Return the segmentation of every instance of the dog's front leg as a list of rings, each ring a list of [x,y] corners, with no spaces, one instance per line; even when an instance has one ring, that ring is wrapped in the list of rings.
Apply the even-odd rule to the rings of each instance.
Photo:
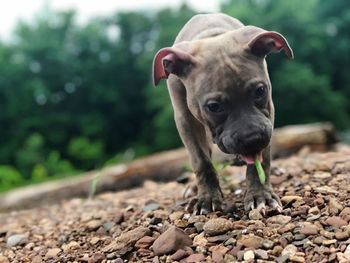
[[[196,214],[206,214],[213,211],[221,210],[222,199],[222,194],[217,175],[211,161],[211,147],[207,139],[207,138],[204,126],[195,118],[189,110],[186,103],[186,92],[184,87],[181,82],[174,78],[169,77],[168,86],[174,108],[174,113],[176,125],[181,138],[189,154],[191,164],[197,180],[197,196],[190,201],[186,208],[188,211],[192,211]]]
[[[263,152],[263,161],[262,165],[265,172],[266,180],[265,184],[262,185],[259,180],[256,168],[254,164],[250,164],[247,166],[246,179],[247,188],[245,193],[244,202],[245,210],[248,211],[252,209],[257,209],[265,215],[266,209],[266,205],[279,212],[281,212],[282,208],[280,200],[273,190],[271,184],[269,180],[270,170],[270,147],[267,147]]]

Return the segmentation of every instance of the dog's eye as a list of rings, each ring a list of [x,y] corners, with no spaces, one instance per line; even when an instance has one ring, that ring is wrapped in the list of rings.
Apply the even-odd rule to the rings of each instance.
[[[222,111],[223,110],[219,103],[215,101],[210,101],[207,103],[207,107],[210,112],[217,113]]]
[[[255,99],[260,99],[264,97],[265,97],[266,93],[266,87],[263,83],[259,83],[256,88],[254,93]]]

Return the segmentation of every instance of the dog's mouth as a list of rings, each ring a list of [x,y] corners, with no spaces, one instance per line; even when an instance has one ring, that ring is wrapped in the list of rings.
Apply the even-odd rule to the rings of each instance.
[[[239,157],[249,165],[250,164],[254,164],[255,160],[257,159],[261,162],[263,162],[263,158],[262,151],[261,151],[255,155],[239,155]]]
[[[221,140],[217,145],[221,151],[227,154],[234,154],[236,155],[243,161],[248,165],[250,164],[254,164],[255,160],[257,159],[261,162],[263,162],[263,153],[262,155],[263,150],[261,150],[257,153],[256,154],[250,153],[239,154],[236,152],[234,152],[228,151],[224,144],[223,144]]]

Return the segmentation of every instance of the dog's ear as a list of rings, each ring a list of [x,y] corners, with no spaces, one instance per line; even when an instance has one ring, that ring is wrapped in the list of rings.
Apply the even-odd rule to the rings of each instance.
[[[186,76],[190,71],[196,62],[194,57],[190,54],[177,48],[164,48],[159,50],[155,56],[153,62],[153,82],[156,87],[161,79],[168,78],[169,74],[174,74],[180,77],[182,76]]]
[[[293,52],[287,41],[284,37],[284,36],[276,32],[271,31],[268,31],[260,33],[251,40],[248,44],[248,46],[251,50],[251,51],[254,55],[263,57],[267,55],[272,52],[279,52],[283,50],[288,58],[291,59],[294,57]]]

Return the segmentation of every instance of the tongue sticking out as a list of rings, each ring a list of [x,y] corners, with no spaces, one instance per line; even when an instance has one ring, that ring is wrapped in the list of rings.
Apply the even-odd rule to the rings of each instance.
[[[243,160],[248,164],[254,164],[254,163],[257,157],[259,161],[262,162],[263,160],[262,152],[259,152],[258,154],[254,156],[252,155],[241,155],[242,160]]]

